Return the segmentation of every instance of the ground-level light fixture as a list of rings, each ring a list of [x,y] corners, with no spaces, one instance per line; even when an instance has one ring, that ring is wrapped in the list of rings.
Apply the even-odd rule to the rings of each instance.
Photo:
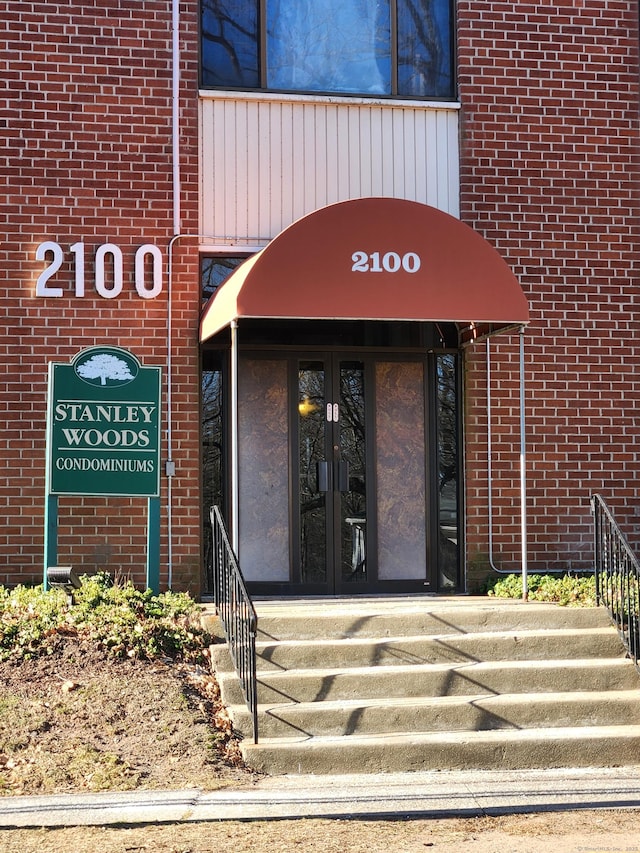
[[[69,605],[73,604],[73,591],[81,587],[80,579],[72,567],[51,566],[47,568],[47,585],[51,588],[63,589],[67,594]]]

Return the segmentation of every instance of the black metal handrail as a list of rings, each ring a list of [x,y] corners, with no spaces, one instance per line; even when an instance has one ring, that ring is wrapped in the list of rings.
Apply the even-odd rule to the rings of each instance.
[[[594,538],[596,593],[598,604],[607,608],[632,659],[637,667],[640,654],[640,606],[638,593],[640,582],[640,564],[602,497],[596,494],[591,497],[591,506],[594,517],[595,534]]]
[[[258,742],[256,639],[257,629],[257,615],[243,579],[238,562],[229,541],[224,522],[218,507],[214,506],[210,509],[213,543],[213,564],[214,598],[217,611],[222,623],[232,659],[241,683],[243,694],[252,718],[254,744]]]

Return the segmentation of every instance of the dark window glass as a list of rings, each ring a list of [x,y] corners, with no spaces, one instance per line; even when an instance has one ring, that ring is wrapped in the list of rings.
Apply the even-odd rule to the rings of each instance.
[[[421,97],[451,97],[452,89],[451,12],[449,0],[398,0],[398,89],[402,95]]]
[[[441,589],[455,588],[458,583],[458,572],[460,539],[458,501],[459,486],[458,441],[458,402],[457,357],[452,354],[436,356],[437,408],[437,455],[438,477],[438,522],[439,585]]]
[[[201,25],[202,55],[202,82],[204,86],[238,88],[417,97],[450,98],[454,95],[453,75],[452,0],[290,0],[202,0]],[[397,44],[392,44],[394,30],[397,34]],[[261,23],[260,8],[266,15]],[[264,43],[266,55],[260,56]]]
[[[217,505],[224,514],[223,482],[224,470],[224,441],[222,365],[219,353],[209,352],[204,354],[201,384],[202,402],[202,422],[201,427],[203,479],[202,483],[203,505],[202,519],[203,525],[204,560],[204,575],[203,592],[208,593],[213,591],[212,537],[211,533],[210,512],[212,506]]]
[[[387,3],[372,3],[368,0],[324,0],[320,3],[315,0],[270,0],[267,5],[267,87],[271,89],[377,94],[391,94],[391,55],[389,9]]]
[[[258,4],[255,0],[203,0],[201,12],[201,44],[202,82],[204,86],[240,88],[256,88],[260,87],[259,55]]]
[[[201,262],[201,295],[203,302],[207,302],[219,287],[228,277],[247,257],[210,256],[212,257],[204,257]]]

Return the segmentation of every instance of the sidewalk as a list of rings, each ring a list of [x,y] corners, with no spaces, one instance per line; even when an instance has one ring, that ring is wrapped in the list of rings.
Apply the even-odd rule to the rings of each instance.
[[[640,808],[640,765],[621,768],[466,772],[462,771],[342,776],[290,776],[266,778],[249,787],[208,792],[196,790],[155,791],[0,798],[0,827],[42,827],[139,824],[167,822],[262,820],[306,818],[441,818],[606,808],[611,809]]]

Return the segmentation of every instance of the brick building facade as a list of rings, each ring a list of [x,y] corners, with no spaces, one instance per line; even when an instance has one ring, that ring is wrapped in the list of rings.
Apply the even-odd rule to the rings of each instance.
[[[0,581],[8,583],[41,581],[43,573],[43,522],[48,361],[67,362],[82,348],[107,343],[132,350],[145,365],[162,365],[165,395],[167,382],[168,246],[174,232],[172,174],[172,20],[170,4],[163,2],[11,3],[3,13],[3,136],[5,140],[4,201],[6,230],[0,250],[4,288],[0,338],[4,368],[0,382],[3,484],[1,490]],[[199,399],[197,330],[199,303],[197,252],[183,241],[174,248],[172,291],[172,359],[175,408],[186,415],[174,424],[174,441],[179,454],[174,487],[175,583],[199,590]],[[146,500],[138,498],[63,497],[59,506],[59,553],[61,562],[89,572],[102,569],[144,581],[146,537]],[[181,229],[197,234],[197,27],[197,8],[191,3],[182,12],[181,112],[180,117]],[[154,244],[163,251],[163,292],[153,300],[139,297],[134,282],[134,252],[142,244]],[[95,287],[95,252],[106,243],[118,246],[122,253],[122,292],[110,299],[98,294]],[[43,260],[36,260],[37,247],[51,240],[64,252],[60,268],[43,286],[48,292],[61,287],[62,296],[36,296],[37,277],[55,261],[50,251]],[[84,296],[76,292],[77,243],[84,244]],[[113,286],[111,257],[105,263],[106,288]],[[163,510],[163,562],[166,558],[166,501]]]
[[[162,460],[175,462],[175,476],[161,476],[161,582],[199,594],[206,586],[203,534],[200,353],[201,257],[245,257],[267,246],[291,223],[335,202],[362,197],[400,198],[427,204],[459,218],[497,250],[515,275],[528,301],[531,321],[525,334],[528,568],[583,569],[591,564],[590,493],[602,492],[636,545],[640,537],[635,510],[638,493],[636,327],[638,218],[638,5],[628,0],[540,3],[457,0],[455,14],[456,97],[388,98],[355,93],[293,94],[215,85],[200,89],[201,13],[197,2],[79,2],[9,4],[2,19],[4,87],[0,109],[5,143],[5,232],[0,248],[5,310],[0,314],[2,449],[0,583],[39,582],[43,573],[47,365],[68,360],[85,347],[107,344],[131,350],[144,364],[163,368]],[[520,571],[521,555],[518,327],[464,349],[459,456],[465,475],[460,477],[456,542],[461,566],[455,589],[471,588],[491,567]],[[58,532],[59,563],[145,580],[146,501],[140,498],[67,496],[60,498]],[[135,273],[135,253],[141,245],[156,245],[162,252],[162,290],[148,299]],[[122,252],[122,290],[114,274],[113,245]],[[172,37],[174,21],[179,25],[178,54]]]
[[[461,216],[495,245],[516,274],[528,298],[532,321],[526,334],[529,556],[533,569],[580,569],[592,566],[592,528],[588,497],[597,491],[609,502],[630,538],[637,544],[638,398],[636,327],[637,322],[639,221],[638,54],[638,8],[635,2],[564,2],[549,8],[537,3],[470,3],[458,0],[458,83],[462,106],[461,157]],[[512,515],[518,485],[509,476],[520,449],[509,437],[516,413],[505,399],[516,382],[512,364],[501,365],[499,346],[494,375],[495,558],[500,567],[517,567],[519,531]],[[467,540],[469,559],[487,563],[485,406],[470,390],[485,385],[485,356],[467,360]]]

